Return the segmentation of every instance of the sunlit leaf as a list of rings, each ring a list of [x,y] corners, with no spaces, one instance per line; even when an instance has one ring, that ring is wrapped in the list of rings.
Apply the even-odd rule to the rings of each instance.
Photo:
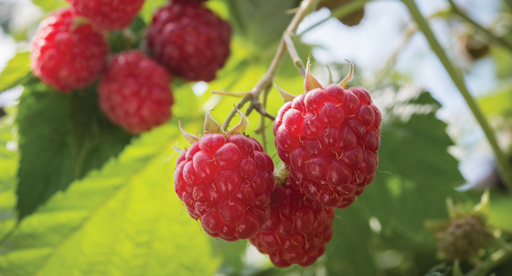
[[[108,159],[117,155],[130,140],[131,136],[118,127],[112,125],[99,109],[95,88],[90,88],[67,94],[58,93],[39,83],[25,87],[25,91],[21,97],[17,119],[20,134],[19,145],[21,156],[18,174],[19,182],[17,190],[18,200],[17,207],[20,219],[33,212],[57,191],[66,189],[71,182],[86,175],[92,169],[100,168]]]
[[[190,218],[180,203],[173,190],[173,170],[177,155],[171,147],[180,136],[178,127],[174,124],[168,124],[136,139],[123,152],[118,159],[112,159],[100,170],[95,170],[84,179],[76,181],[67,191],[58,193],[43,207],[22,222],[16,232],[0,246],[0,273],[7,275],[146,275],[212,275],[219,264],[219,259],[213,256],[208,238],[197,222]]]

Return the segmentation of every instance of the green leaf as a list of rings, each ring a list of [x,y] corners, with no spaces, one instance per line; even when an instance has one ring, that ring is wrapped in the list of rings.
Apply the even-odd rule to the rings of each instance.
[[[150,1],[145,1],[140,13],[139,14],[140,17],[148,24],[151,22],[152,16],[155,11],[159,8],[165,5],[169,1],[165,0],[152,0]]]
[[[463,272],[462,272],[460,267],[459,260],[455,260],[453,264],[453,269],[452,276],[464,276]]]
[[[509,87],[490,95],[483,96],[478,99],[479,105],[484,113],[487,115],[495,115],[495,114],[503,116],[512,117],[512,108],[510,104],[512,100],[512,90]]]
[[[67,6],[66,1],[62,0],[32,0],[33,3],[41,8],[46,12],[51,12],[62,7]]]
[[[134,19],[129,28],[118,31],[114,31],[109,33],[108,37],[110,49],[111,53],[119,53],[133,49],[137,49],[140,45],[142,40],[145,33],[146,24],[142,18],[139,16]]]
[[[334,234],[332,240],[327,244],[325,253],[327,258],[326,265],[328,275],[378,275],[378,270],[373,260],[374,257],[370,248],[372,237],[372,232],[369,226],[367,217],[363,210],[361,205],[355,205],[346,210],[336,210],[336,214],[341,217],[341,221],[336,218],[333,225],[334,229]]]
[[[423,227],[423,220],[429,218],[446,218],[445,197],[451,197],[457,200],[461,196],[453,188],[465,182],[458,169],[458,161],[447,152],[448,147],[454,144],[445,132],[446,124],[435,117],[435,112],[440,106],[436,100],[431,97],[430,93],[418,91],[415,93],[410,89],[404,88],[396,95],[395,102],[384,115],[387,119],[382,126],[381,148],[379,150],[379,165],[374,182],[366,189],[364,193],[355,204],[361,204],[367,206],[369,212],[377,217],[384,226],[391,224],[397,225],[407,233],[420,239],[430,236]],[[403,102],[397,101],[409,95],[408,100]],[[407,119],[407,111],[413,112]],[[400,112],[394,115],[392,111]]]
[[[117,160],[111,160],[99,171],[95,170],[82,180],[77,180],[67,191],[57,193],[47,204],[32,215],[21,222],[16,232],[0,246],[0,275],[50,275],[100,275],[104,276],[115,275],[186,275],[213,275],[220,262],[219,258],[212,255],[212,249],[207,237],[198,223],[189,217],[173,190],[173,170],[177,155],[171,147],[181,135],[174,121],[134,140],[122,153]]]
[[[489,224],[493,227],[500,229],[506,230],[512,233],[512,221],[510,218],[510,212],[512,209],[512,199],[509,194],[499,193],[501,192],[495,192],[491,193],[490,200],[491,204],[490,205],[490,210],[488,220]]]
[[[16,198],[15,190],[16,184],[16,174],[18,163],[17,141],[15,139],[15,130],[13,126],[15,112],[12,108],[8,111],[8,115],[0,118],[0,199],[0,240],[13,228],[16,223],[16,210],[15,212]]]
[[[429,270],[425,276],[451,276],[452,269],[453,268],[443,263],[442,263],[433,267]]]
[[[6,90],[25,83],[29,79],[31,75],[30,71],[29,58],[29,52],[20,52],[15,55],[7,64],[7,65],[4,69],[0,74],[0,93]]]
[[[130,140],[131,136],[119,128],[112,125],[99,109],[97,102],[97,93],[93,87],[67,94],[58,93],[48,88],[42,84],[38,83],[30,86],[26,86],[26,90],[21,97],[17,119],[20,137],[19,142],[21,157],[18,173],[19,182],[17,191],[18,199],[17,208],[21,219],[35,211],[37,207],[45,202],[57,191],[66,189],[71,182],[86,175],[89,171],[100,167],[110,158],[116,156]]]

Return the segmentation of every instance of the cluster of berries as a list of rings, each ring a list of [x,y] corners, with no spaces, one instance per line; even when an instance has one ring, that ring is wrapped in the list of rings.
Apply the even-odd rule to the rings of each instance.
[[[229,47],[232,31],[230,25],[204,6],[200,1],[175,0],[156,11],[152,23],[148,26],[146,40],[148,55],[138,50],[132,50],[108,57],[109,47],[106,37],[108,32],[123,29],[129,26],[142,7],[144,0],[115,1],[85,0],[68,0],[70,7],[51,13],[40,25],[33,39],[30,58],[33,73],[45,83],[63,93],[82,88],[90,84],[98,77],[99,104],[111,121],[121,126],[130,133],[141,133],[164,123],[171,115],[171,107],[174,101],[170,87],[171,74],[189,81],[212,81],[217,71],[223,67],[230,53]]]
[[[285,267],[295,264],[306,266],[313,264],[325,251],[325,245],[332,237],[335,208],[346,208],[354,202],[355,197],[362,194],[364,190],[373,180],[378,164],[378,149],[380,145],[380,128],[382,117],[377,107],[373,104],[369,93],[364,88],[354,87],[347,89],[346,84],[352,77],[352,66],[349,76],[340,83],[324,87],[311,75],[308,62],[305,84],[306,94],[295,96],[278,89],[286,102],[280,110],[274,124],[275,145],[280,159],[285,163],[284,172],[274,175],[274,165],[272,159],[266,154],[258,141],[243,135],[243,128],[248,122],[241,112],[242,122],[226,134],[208,113],[205,122],[205,134],[200,138],[187,133],[182,129],[183,134],[192,145],[181,154],[177,161],[175,176],[175,192],[184,203],[191,217],[200,220],[203,228],[208,235],[230,241],[247,239],[263,253],[268,254],[273,264],[278,267]]]

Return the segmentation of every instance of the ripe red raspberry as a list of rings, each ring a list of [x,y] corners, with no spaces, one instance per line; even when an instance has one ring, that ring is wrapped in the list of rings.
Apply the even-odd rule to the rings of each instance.
[[[200,138],[196,137],[196,142],[178,157],[174,178],[175,192],[184,203],[190,216],[195,219],[200,219],[202,226],[206,233],[213,237],[219,237],[227,241],[236,241],[240,239],[248,239],[255,235],[270,216],[270,195],[274,189],[275,183],[273,174],[274,166],[271,157],[263,152],[262,146],[255,139],[238,134],[228,136],[222,133],[209,133]]]
[[[144,0],[133,0],[113,1],[91,0],[67,0],[76,14],[86,17],[94,24],[101,28],[109,31],[122,29],[129,26],[142,7]]]
[[[326,208],[319,205],[316,201],[306,198],[297,191],[289,186],[276,186],[271,198],[271,215],[269,220],[265,223],[260,231],[250,241],[261,253],[268,254],[273,264],[278,267],[287,267],[293,264],[297,264],[301,266],[308,266],[313,264],[325,251],[325,245],[332,238],[333,232],[332,224],[335,215],[334,208]]]
[[[232,31],[230,24],[220,18],[207,8],[196,4],[186,4],[179,2],[174,2],[159,9],[153,16],[153,21],[148,28],[147,39],[148,46],[157,60],[169,69],[172,74],[190,81],[210,81],[215,79],[216,71],[223,67],[230,53],[229,47]]]
[[[372,102],[370,94],[363,88],[355,87],[347,89],[343,88],[352,76],[352,70],[348,77],[338,85],[329,85],[323,88],[310,73],[308,64],[308,70],[305,83],[306,93],[296,97],[291,101],[282,106],[274,123],[275,146],[281,159],[289,169],[290,184],[310,198],[318,201],[324,207],[346,208],[352,204],[356,196],[360,195],[373,180],[378,164],[378,156],[377,151],[380,145],[380,127],[382,119],[381,114],[376,106]]]
[[[105,58],[108,53],[108,46],[103,35],[96,30],[89,24],[80,24],[76,22],[76,18],[69,9],[63,9],[50,14],[40,25],[32,41],[30,57],[31,63],[31,68],[35,76],[39,77],[46,84],[63,92],[68,92],[74,89],[83,88],[94,80],[104,67],[105,62]]]
[[[154,61],[140,52],[134,51],[125,52],[113,57],[110,61],[98,87],[99,93],[99,101],[102,109],[113,122],[120,125],[129,132],[134,133],[141,133],[149,130],[154,127],[162,124],[167,121],[171,114],[170,108],[173,103],[173,97],[169,85],[171,78],[168,72],[162,67]]]

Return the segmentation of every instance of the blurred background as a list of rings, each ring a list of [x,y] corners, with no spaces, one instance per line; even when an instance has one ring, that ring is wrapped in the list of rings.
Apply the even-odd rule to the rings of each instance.
[[[337,211],[342,220],[335,223],[336,238],[329,244],[326,255],[310,268],[273,269],[267,258],[243,242],[233,244],[207,238],[181,208],[172,191],[172,172],[176,155],[170,146],[186,147],[184,140],[177,137],[177,122],[173,119],[167,125],[132,141],[122,152],[118,163],[109,160],[100,172],[93,170],[92,176],[101,179],[121,171],[126,174],[137,165],[126,161],[139,147],[154,142],[142,164],[148,168],[135,177],[138,182],[145,177],[149,180],[124,190],[122,199],[107,201],[103,214],[101,198],[110,198],[110,191],[87,189],[94,181],[89,175],[65,192],[59,192],[18,226],[15,217],[16,166],[0,167],[5,173],[0,219],[0,235],[20,227],[0,243],[0,275],[133,275],[248,275],[425,275],[433,267],[442,263],[436,256],[431,233],[423,226],[427,219],[447,219],[445,199],[451,197],[459,201],[477,203],[484,188],[492,187],[490,224],[506,233],[512,231],[511,198],[497,172],[493,151],[457,88],[401,0],[369,0],[348,24],[333,16],[343,12],[343,6],[320,8],[307,16],[299,26],[295,43],[303,62],[312,53],[313,73],[324,85],[329,81],[329,68],[336,83],[348,73],[348,60],[355,64],[355,78],[349,85],[366,87],[384,114],[382,145],[377,179],[351,208]],[[274,54],[282,33],[299,1],[243,0],[239,10],[233,11],[233,0],[210,0],[207,5],[231,23],[235,30],[230,61],[213,82],[184,83],[178,80],[172,85],[177,100],[172,112],[185,121],[188,132],[200,131],[201,119],[206,109],[215,108],[213,115],[219,122],[223,121],[236,99],[211,95],[210,90],[249,91],[264,73]],[[415,0],[451,60],[463,70],[466,84],[494,129],[501,148],[510,156],[512,149],[512,52],[451,10],[448,0]],[[41,20],[51,11],[67,4],[58,0],[0,0],[0,72],[15,55],[29,50],[29,42]],[[512,0],[459,0],[454,2],[461,11],[496,37],[512,41]],[[2,142],[9,154],[18,156],[18,132],[14,122],[20,97],[27,88],[21,85],[0,93],[0,108],[6,113],[2,127],[6,131]],[[287,56],[276,79],[283,89],[293,94],[303,93],[301,78]],[[149,25],[152,12],[166,2],[147,0],[139,18]],[[269,96],[269,112],[276,114],[282,102],[274,89]],[[78,207],[70,203],[81,194],[91,197],[90,206]],[[512,275],[512,262],[508,260],[496,270],[497,275]],[[249,133],[253,137],[260,116],[251,114]],[[162,224],[153,233],[135,225]],[[272,130],[267,127],[268,145],[273,145]],[[115,274],[118,265],[127,265],[122,274]],[[471,263],[461,263],[463,271],[469,271]],[[95,261],[83,261],[90,254],[96,254]],[[71,213],[52,217],[55,210]],[[155,193],[169,194],[155,201]],[[144,252],[149,254],[159,260],[143,258]],[[71,212],[79,209],[84,212],[83,217]],[[102,250],[93,246],[112,243]],[[117,219],[129,222],[100,223]],[[118,238],[114,233],[126,229]],[[452,265],[440,265],[441,270]],[[160,222],[163,215],[168,221]]]

